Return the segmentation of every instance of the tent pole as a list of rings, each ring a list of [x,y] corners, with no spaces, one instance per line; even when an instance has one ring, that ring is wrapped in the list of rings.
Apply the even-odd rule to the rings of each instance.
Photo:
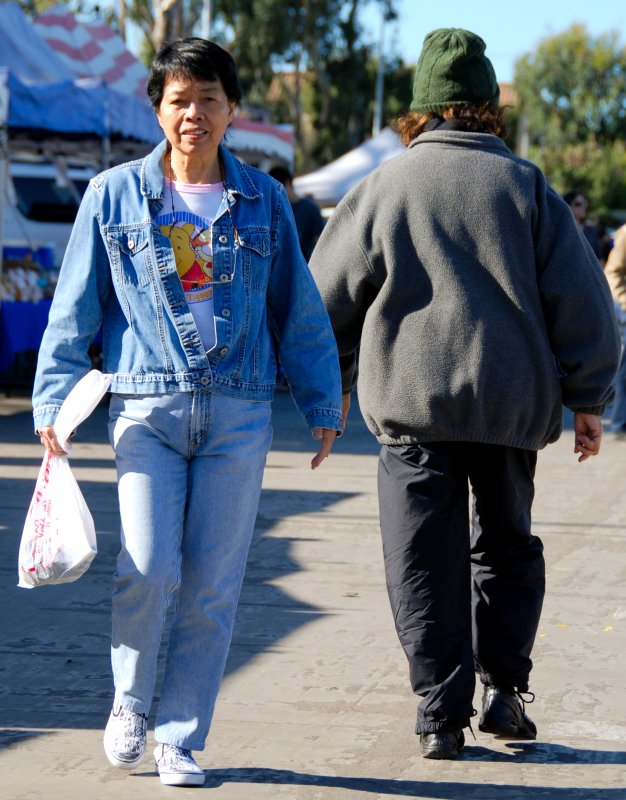
[[[104,170],[108,170],[111,165],[111,136],[110,113],[110,106],[109,108],[110,99],[106,84],[102,84],[105,93],[104,106],[104,118],[105,132],[102,143],[103,167]]]
[[[103,170],[107,170],[111,165],[111,143],[110,136],[107,132],[103,138],[102,145],[102,156]]]
[[[212,17],[211,0],[205,0],[202,7],[201,20],[201,26],[200,33],[201,37],[208,40],[211,35]]]
[[[9,104],[9,92],[7,84],[7,70],[0,68],[0,284],[2,277],[3,270],[4,222],[4,209],[7,186],[9,158],[8,147],[8,126]],[[0,292],[0,306],[2,302],[2,296]]]

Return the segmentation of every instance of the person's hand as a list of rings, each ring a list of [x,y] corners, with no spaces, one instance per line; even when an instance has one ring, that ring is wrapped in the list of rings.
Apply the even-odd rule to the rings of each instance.
[[[348,414],[351,404],[351,394],[347,393],[342,396],[342,430],[345,429]]]
[[[39,428],[38,433],[42,444],[46,449],[49,452],[55,455],[62,456],[67,455],[67,452],[61,447],[54,430],[54,426],[46,426],[48,427]]]
[[[575,454],[579,453],[578,463],[582,462],[599,453],[603,431],[601,417],[597,415],[585,413],[577,412],[574,415],[575,446],[574,451]]]
[[[314,439],[321,441],[320,449],[311,462],[311,468],[316,469],[330,453],[332,446],[337,435],[337,431],[325,428],[316,427],[312,429],[312,435]]]

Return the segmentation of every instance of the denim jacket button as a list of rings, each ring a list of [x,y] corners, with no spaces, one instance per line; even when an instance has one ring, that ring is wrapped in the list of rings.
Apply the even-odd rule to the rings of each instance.
[[[222,273],[220,276],[220,280],[221,282],[225,282],[229,281],[229,275],[225,273]]]
[[[229,317],[231,313],[230,310],[231,309],[225,308],[222,311],[222,316],[225,317]]]
[[[226,355],[228,351],[228,348],[225,347],[220,350],[220,355]]]
[[[134,249],[135,245],[135,243],[133,239],[129,239],[128,242],[128,246],[130,250]]]
[[[201,382],[204,386],[205,385],[209,384],[209,379],[208,377],[205,377],[201,378]]]
[[[222,234],[223,235],[220,235],[218,240],[219,240],[220,243],[224,244],[228,242],[228,238],[226,235]]]

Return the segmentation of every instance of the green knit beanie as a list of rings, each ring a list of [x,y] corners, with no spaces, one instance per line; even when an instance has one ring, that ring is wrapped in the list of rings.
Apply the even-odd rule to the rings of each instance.
[[[455,105],[481,105],[489,101],[497,107],[499,99],[499,88],[491,61],[485,55],[486,44],[478,35],[466,30],[455,28],[433,30],[426,36],[416,69],[413,87],[413,100],[409,110],[419,113],[439,112]]]

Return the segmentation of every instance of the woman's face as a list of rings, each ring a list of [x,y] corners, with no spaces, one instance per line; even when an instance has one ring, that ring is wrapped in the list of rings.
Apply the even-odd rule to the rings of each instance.
[[[584,221],[586,213],[587,207],[587,202],[584,196],[579,194],[572,200],[570,206],[574,215],[575,219],[580,223]]]
[[[212,81],[181,78],[170,78],[165,86],[162,99],[157,111],[157,119],[172,148],[187,156],[205,158],[214,155],[234,114],[235,102],[229,100],[219,79]]]

